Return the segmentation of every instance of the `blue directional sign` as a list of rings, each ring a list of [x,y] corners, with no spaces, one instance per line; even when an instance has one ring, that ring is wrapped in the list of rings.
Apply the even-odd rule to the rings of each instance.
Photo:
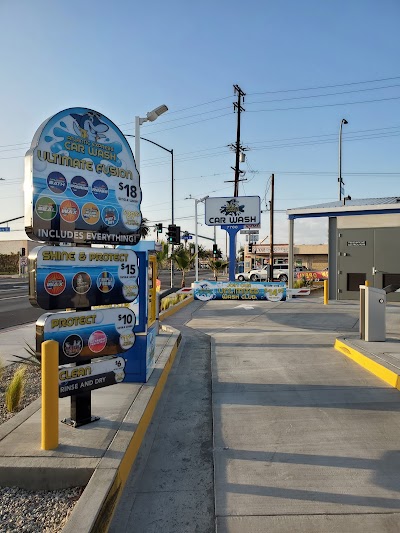
[[[0,227],[0,232],[10,232],[10,227]]]

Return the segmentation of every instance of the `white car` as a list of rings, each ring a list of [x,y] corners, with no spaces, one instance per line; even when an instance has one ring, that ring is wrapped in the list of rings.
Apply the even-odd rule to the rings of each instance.
[[[235,275],[235,279],[239,281],[266,281],[268,278],[268,271],[269,265],[267,265],[261,269],[254,269],[247,272],[240,273]],[[286,283],[288,280],[288,264],[276,264],[273,268],[273,278]]]

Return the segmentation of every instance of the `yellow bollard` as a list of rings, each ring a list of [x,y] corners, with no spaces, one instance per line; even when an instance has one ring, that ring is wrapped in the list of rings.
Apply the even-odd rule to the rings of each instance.
[[[59,396],[58,383],[59,345],[57,341],[49,340],[42,343],[41,368],[42,366],[42,420],[41,443],[41,449],[45,450],[49,450],[57,448],[59,443]]]
[[[328,280],[324,280],[324,305],[327,305],[328,303]]]
[[[369,285],[369,281],[367,280],[365,280],[365,286],[368,287]]]

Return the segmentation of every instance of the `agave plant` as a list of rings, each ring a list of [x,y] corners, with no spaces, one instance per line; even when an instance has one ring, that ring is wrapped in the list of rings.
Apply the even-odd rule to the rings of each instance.
[[[24,350],[28,353],[29,357],[19,356],[21,355],[12,354],[13,357],[17,358],[17,360],[12,360],[9,362],[16,363],[21,363],[39,368],[41,367],[41,362],[37,355],[36,351],[29,343],[25,342],[26,346],[25,345]]]

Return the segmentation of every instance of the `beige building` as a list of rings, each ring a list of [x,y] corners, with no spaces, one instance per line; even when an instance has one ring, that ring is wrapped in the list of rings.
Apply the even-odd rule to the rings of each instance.
[[[310,270],[320,270],[325,269],[328,265],[328,244],[324,244],[312,245],[304,244],[294,246],[294,260],[295,266],[304,266]],[[248,244],[245,249],[244,260],[244,272],[255,267],[261,267],[269,263],[270,245],[268,244],[253,244],[251,253],[250,254]],[[289,244],[277,244],[273,246],[274,264],[287,263],[288,261]]]

